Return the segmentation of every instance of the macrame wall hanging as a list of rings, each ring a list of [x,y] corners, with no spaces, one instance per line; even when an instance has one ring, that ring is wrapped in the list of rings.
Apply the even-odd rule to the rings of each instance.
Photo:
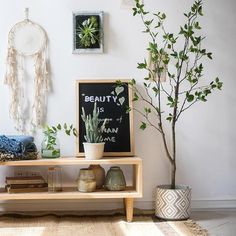
[[[19,22],[13,26],[9,33],[8,38],[7,69],[5,79],[5,83],[9,86],[11,97],[9,113],[10,111],[10,117],[14,120],[16,129],[23,134],[35,132],[36,128],[40,127],[44,122],[46,115],[47,96],[49,89],[49,76],[47,67],[48,63],[48,45],[46,32],[41,26],[28,19],[28,7],[25,10],[25,20]],[[29,66],[28,60],[33,60],[34,68],[32,68],[34,72],[34,88],[33,97],[29,100],[29,95],[26,88],[29,80],[33,80],[29,76],[29,72],[26,67]]]

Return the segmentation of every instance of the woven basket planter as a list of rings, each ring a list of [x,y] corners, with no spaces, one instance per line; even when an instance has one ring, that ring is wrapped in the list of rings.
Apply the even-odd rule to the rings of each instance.
[[[159,185],[161,186],[157,186],[156,190],[155,209],[155,215],[159,218],[167,220],[184,220],[189,218],[190,216],[191,191],[190,187],[184,186],[176,186],[176,189],[170,189],[170,185]]]

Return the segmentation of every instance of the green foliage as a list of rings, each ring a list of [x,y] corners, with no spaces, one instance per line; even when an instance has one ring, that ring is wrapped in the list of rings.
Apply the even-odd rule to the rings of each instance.
[[[177,33],[168,32],[165,27],[165,22],[167,18],[165,13],[158,12],[152,13],[145,11],[144,6],[140,0],[135,0],[136,5],[133,9],[133,15],[139,15],[143,23],[144,28],[142,32],[150,36],[150,41],[148,45],[147,50],[150,56],[151,65],[146,59],[137,65],[137,69],[146,71],[147,75],[144,78],[143,86],[145,93],[139,88],[135,80],[128,84],[134,90],[134,96],[133,101],[139,101],[144,103],[144,110],[140,110],[133,108],[146,120],[141,122],[140,129],[144,130],[149,126],[154,128],[161,133],[166,153],[169,160],[173,168],[172,175],[172,187],[174,188],[175,184],[176,152],[176,136],[175,134],[177,122],[184,112],[198,102],[206,102],[213,90],[222,90],[223,83],[217,78],[209,83],[209,78],[204,78],[204,63],[207,59],[212,60],[212,53],[202,46],[205,38],[200,35],[202,28],[200,24],[199,18],[203,16],[203,0],[197,0],[194,1],[189,11],[184,13],[185,21],[179,28]],[[164,119],[168,121],[171,127],[171,135],[166,135],[163,121]],[[168,83],[163,84],[161,80],[163,73],[168,74]],[[172,137],[172,145],[168,147],[166,137],[167,136]]]
[[[43,135],[44,133],[46,140],[47,138],[47,142],[46,149],[49,150],[53,150],[52,153],[53,155],[57,155],[59,151],[59,150],[54,149],[54,148],[56,144],[56,136],[58,132],[58,131],[62,131],[62,125],[60,124],[55,125],[57,126],[50,126],[46,125],[43,129]],[[73,126],[72,124],[69,126],[65,123],[63,127],[64,127],[64,132],[68,135],[70,136],[72,134],[77,137],[78,135],[77,131]]]
[[[95,102],[92,114],[86,115],[85,112],[84,107],[82,107],[82,113],[81,117],[85,124],[86,134],[84,137],[87,142],[92,143],[99,143],[103,142],[103,138],[102,135],[104,131],[106,123],[107,123],[107,119],[104,120],[102,124],[100,123],[102,122],[99,118],[99,111],[97,108],[97,106]]]
[[[76,31],[77,36],[79,37],[81,46],[86,47],[90,47],[100,41],[99,26],[96,17],[92,16],[90,17],[81,24],[83,25],[79,27]]]
[[[145,58],[143,63],[138,63],[137,69],[146,70],[148,74],[143,80],[150,81],[149,84],[144,81],[143,85],[148,96],[150,99],[151,89],[157,99],[163,100],[163,95],[166,95],[167,99],[166,105],[171,109],[166,118],[166,120],[176,123],[183,112],[191,107],[195,103],[200,101],[205,102],[214,89],[221,89],[223,84],[218,78],[207,85],[196,86],[202,84],[204,67],[201,61],[203,58],[212,59],[212,53],[207,51],[208,50],[202,47],[202,43],[205,38],[199,35],[199,32],[202,28],[198,19],[201,16],[203,16],[203,4],[202,0],[196,0],[191,7],[189,12],[185,13],[186,21],[180,28],[178,34],[170,33],[165,30],[164,23],[167,17],[165,13],[159,12],[152,14],[144,10],[144,5],[139,0],[135,0],[136,4],[135,8],[133,8],[133,15],[140,15],[144,25],[145,29],[143,32],[149,34],[151,39],[147,49],[151,56],[151,60],[154,65],[154,68],[150,68]],[[171,91],[169,91],[160,83],[161,75],[164,72],[168,73],[171,87]],[[130,84],[135,89],[133,101],[146,100],[137,91],[137,87],[134,79]],[[156,100],[150,100],[149,103],[159,109],[159,113],[158,116],[163,115],[162,107],[159,107],[163,102],[156,104]],[[175,66],[176,72],[167,67],[170,63]],[[177,46],[182,44],[183,48],[177,48]],[[156,76],[156,81],[153,80]]]

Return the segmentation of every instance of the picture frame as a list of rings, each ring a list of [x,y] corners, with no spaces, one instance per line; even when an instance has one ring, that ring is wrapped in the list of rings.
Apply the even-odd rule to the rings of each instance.
[[[103,53],[103,41],[104,37],[103,30],[103,15],[104,15],[103,11],[94,12],[80,11],[78,12],[73,12],[73,54],[84,54],[99,53]],[[88,30],[89,28],[89,32],[88,34]]]
[[[84,138],[85,131],[85,127],[81,117],[82,107],[84,107],[86,113],[91,113],[93,108],[94,103],[84,102],[86,95],[91,96],[96,96],[101,98],[102,95],[107,96],[111,95],[116,85],[116,81],[119,80],[126,84],[127,84],[124,94],[128,105],[131,109],[128,113],[124,105],[124,110],[111,103],[105,105],[103,101],[97,103],[98,110],[99,109],[103,108],[104,112],[100,112],[101,119],[107,118],[109,121],[107,125],[107,130],[104,137],[105,141],[105,145],[104,156],[121,156],[126,157],[134,156],[134,138],[133,105],[133,96],[132,89],[127,85],[132,80],[123,78],[111,79],[107,79],[81,78],[76,81],[76,119],[77,129],[79,133],[78,137],[76,139],[76,156],[84,156],[83,142],[86,142]],[[121,124],[116,120],[122,116],[123,118]],[[116,130],[117,128],[118,133],[112,133],[112,129]],[[112,141],[111,138],[115,138]],[[113,143],[115,139],[116,143]],[[123,96],[122,94],[119,96]]]

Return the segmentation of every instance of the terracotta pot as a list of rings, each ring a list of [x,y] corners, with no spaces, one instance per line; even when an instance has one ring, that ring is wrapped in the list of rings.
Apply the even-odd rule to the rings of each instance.
[[[156,190],[155,209],[155,215],[159,218],[167,220],[184,220],[189,218],[190,216],[191,191],[191,189],[187,186],[182,186],[178,185],[177,184],[176,189],[172,189],[171,190],[170,185],[159,185],[161,186],[157,186]]]
[[[96,183],[96,187],[97,189],[102,188],[103,188],[105,180],[105,172],[104,168],[103,168],[99,165],[91,165],[90,164],[89,169],[93,170],[95,177]]]
[[[92,160],[97,159],[101,159],[103,157],[104,147],[105,143],[88,143],[84,142],[83,145],[84,146],[85,158],[88,159]]]
[[[78,185],[78,191],[83,192],[91,192],[95,191],[96,187],[96,183],[95,176],[93,170],[87,168],[84,168],[80,169],[78,180],[77,179]]]

